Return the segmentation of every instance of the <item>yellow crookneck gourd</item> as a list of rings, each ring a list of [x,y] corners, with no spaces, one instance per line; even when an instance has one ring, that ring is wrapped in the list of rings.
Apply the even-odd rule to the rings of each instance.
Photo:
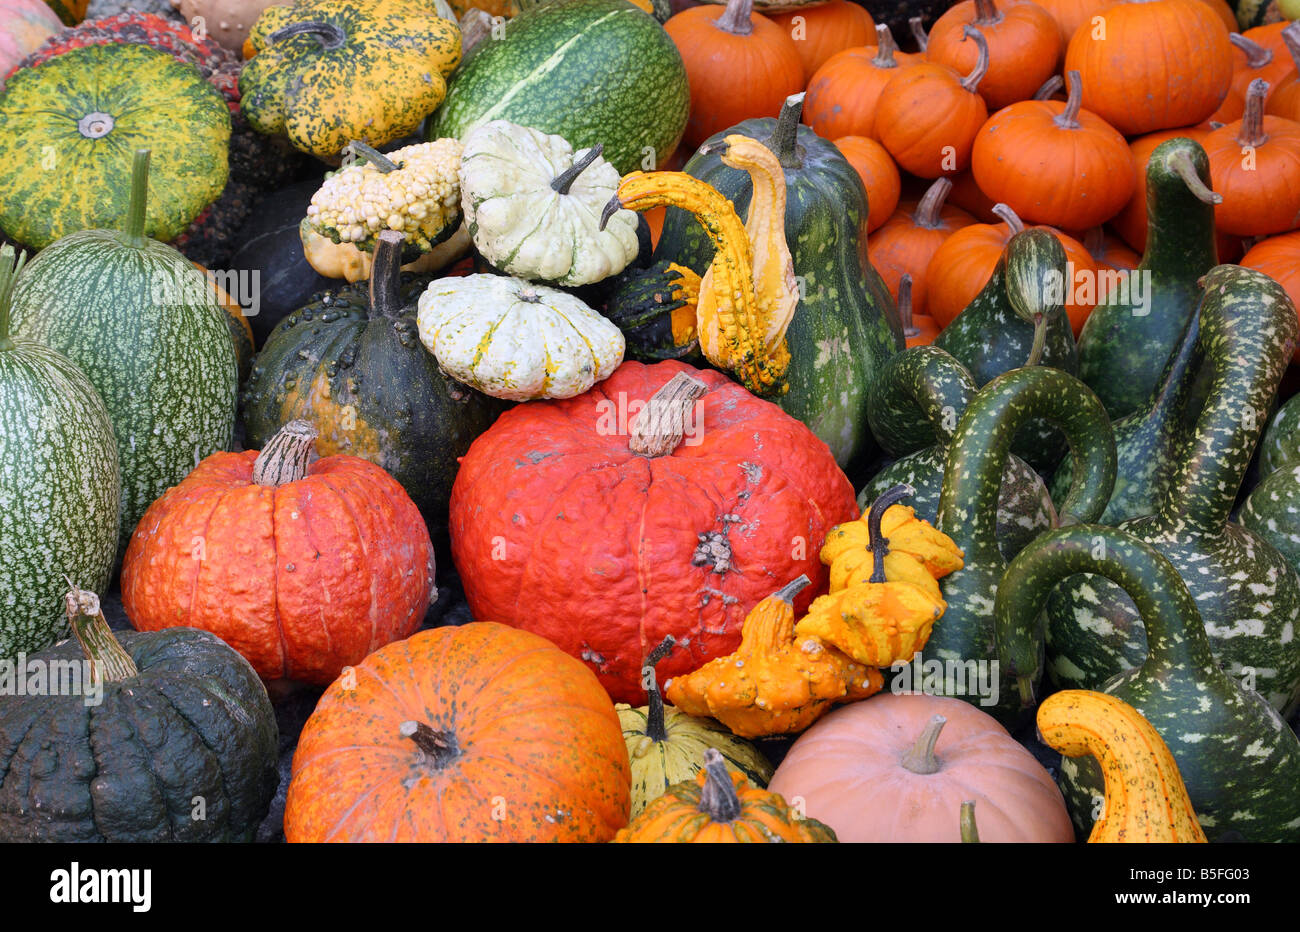
[[[1207,839],[1201,827],[1172,754],[1158,732],[1136,709],[1116,697],[1087,690],[1065,690],[1048,697],[1038,709],[1037,728],[1045,743],[1068,757],[1093,756],[1101,767],[1104,779],[1104,808],[1089,837],[1088,843],[1207,843]]]
[[[833,703],[861,700],[879,691],[884,684],[880,671],[860,664],[815,637],[795,636],[793,598],[811,582],[803,575],[756,605],[744,622],[741,646],[730,656],[716,658],[690,674],[670,679],[665,685],[665,698],[686,714],[715,717],[738,736],[749,738],[802,731],[828,710]]]

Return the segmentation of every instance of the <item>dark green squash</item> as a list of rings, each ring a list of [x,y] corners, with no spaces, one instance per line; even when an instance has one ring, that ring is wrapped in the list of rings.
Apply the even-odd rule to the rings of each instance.
[[[1174,566],[1195,599],[1217,658],[1230,675],[1247,679],[1278,710],[1292,710],[1300,693],[1300,655],[1293,635],[1300,622],[1300,578],[1279,552],[1254,533],[1228,520],[1297,337],[1296,311],[1283,289],[1267,276],[1238,266],[1224,265],[1209,271],[1199,309],[1199,340],[1205,361],[1201,369],[1210,376],[1209,394],[1155,514],[1124,522],[1122,529],[1156,549]],[[1147,652],[1147,640],[1137,608],[1123,590],[1108,581],[1080,576],[1064,585],[1049,602],[1047,636],[1049,671],[1058,687],[1095,689],[1119,672],[1139,666]]]
[[[878,273],[859,253],[859,239],[866,235],[867,204],[862,179],[834,145],[799,123],[803,94],[788,98],[779,118],[749,119],[709,138],[684,166],[685,172],[708,183],[731,200],[742,219],[746,218],[753,188],[747,173],[722,164],[719,144],[726,135],[736,133],[757,139],[774,152],[783,167],[787,183],[786,236],[801,297],[786,336],[791,356],[787,393],[773,400],[827,443],[841,467],[870,454],[875,444],[867,427],[868,387],[887,359],[905,347],[902,327],[892,297]],[[714,253],[701,227],[688,212],[669,207],[655,255],[656,261],[677,262],[703,275]]]
[[[1293,461],[1267,475],[1251,492],[1242,504],[1237,517],[1238,522],[1274,547],[1287,561],[1293,569],[1300,573],[1300,463]]]
[[[302,417],[320,431],[316,446],[319,455],[350,454],[375,462],[401,483],[420,509],[436,543],[446,532],[449,499],[459,460],[474,439],[490,426],[505,405],[446,376],[418,339],[415,303],[429,280],[400,273],[401,235],[385,230],[376,249],[371,279],[324,295],[280,321],[257,358],[241,399],[249,448],[261,448],[285,423]]]
[[[87,661],[103,665],[102,700],[93,703],[93,692],[79,689],[51,695],[8,696],[0,706],[0,842],[216,842],[251,841],[274,796],[278,783],[278,734],[274,712],[264,686],[248,662],[214,635],[188,627],[153,633],[126,632],[115,637],[103,617],[95,594],[75,589],[67,595],[67,618],[76,637],[31,658],[51,669],[77,669],[85,677]]]
[[[1300,460],[1300,395],[1295,395],[1279,408],[1270,421],[1260,444],[1259,459],[1260,476],[1266,477],[1275,471]]]
[[[1224,672],[1213,657],[1196,601],[1173,566],[1153,547],[1117,529],[1096,525],[1083,525],[1050,531],[1025,549],[1007,569],[995,599],[1001,664],[1027,684],[1037,677],[1041,647],[1040,620],[1044,603],[1057,584],[1078,574],[1122,588],[1138,607],[1152,647],[1139,665],[1106,681],[1099,690],[1131,704],[1158,731],[1172,753],[1202,827],[1211,841],[1233,832],[1250,842],[1300,842],[1300,742],[1269,703]],[[1099,767],[1091,757],[1062,760],[1060,784],[1078,831],[1089,832],[1105,787]]]
[[[1079,336],[1079,377],[1097,393],[1114,420],[1133,412],[1152,397],[1201,294],[1199,279],[1218,263],[1213,206],[1222,198],[1209,190],[1209,160],[1200,144],[1184,136],[1165,141],[1153,153],[1147,165],[1148,236],[1144,258],[1127,279],[1131,284],[1117,289],[1093,310]]]

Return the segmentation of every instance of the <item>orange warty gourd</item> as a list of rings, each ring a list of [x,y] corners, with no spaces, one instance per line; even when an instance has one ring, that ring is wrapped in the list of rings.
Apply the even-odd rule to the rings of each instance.
[[[997,201],[1008,204],[1025,220],[1063,227],[1086,228],[1103,223],[1118,212],[1130,199],[1135,183],[1130,170],[1130,152],[1123,136],[1098,116],[1080,107],[1082,88],[1078,71],[1068,73],[1068,101],[1026,100],[1009,105],[991,116],[977,135],[972,154],[972,174],[981,189]]]
[[[866,241],[867,257],[882,277],[896,301],[901,302],[901,283],[905,275],[909,277],[911,306],[915,326],[924,328],[923,320],[932,320],[926,312],[926,271],[933,254],[954,231],[975,222],[974,218],[959,208],[945,203],[953,184],[948,178],[939,178],[934,181],[916,205],[903,204],[895,214]]]
[[[962,699],[885,692],[874,698],[834,710],[800,737],[777,769],[768,788],[788,799],[802,797],[806,814],[829,825],[842,842],[960,842],[959,821],[955,816],[964,800],[977,802],[980,838],[987,842],[1072,842],[1075,834],[1061,794],[1048,772],[989,715]]]
[[[844,50],[868,45],[875,37],[876,25],[871,15],[864,7],[846,0],[832,0],[827,3],[766,14],[793,39],[803,64],[805,83],[832,56]]]
[[[854,168],[862,180],[868,196],[867,232],[875,231],[889,219],[897,207],[901,191],[901,178],[893,159],[880,143],[873,139],[861,136],[845,136],[832,141]]]
[[[1159,145],[1169,139],[1180,137],[1190,138],[1202,145],[1210,130],[1197,126],[1154,132],[1133,140],[1129,144],[1130,156],[1134,174],[1134,190],[1129,200],[1110,222],[1111,226],[1124,240],[1127,244],[1141,254],[1145,249],[1148,222],[1147,211],[1146,176],[1147,166],[1151,156]]]
[[[1258,79],[1250,84],[1244,117],[1210,133],[1203,142],[1209,161],[1213,190],[1224,197],[1215,209],[1215,225],[1224,232],[1240,236],[1258,236],[1286,232],[1300,226],[1300,123],[1263,113],[1268,83]]]
[[[476,622],[460,626],[430,629],[376,651],[329,686],[304,727],[294,757],[284,816],[285,838],[291,842],[346,842],[609,841],[628,822],[631,806],[631,769],[619,719],[608,696],[590,671],[542,637],[492,622]]]
[[[899,52],[887,25],[876,25],[877,45],[847,49],[834,55],[818,68],[809,81],[802,114],[803,122],[824,138],[831,139],[852,135],[876,138],[875,116],[878,99],[884,87],[900,70],[920,60],[920,56]]]
[[[1300,230],[1264,239],[1252,246],[1239,261],[1239,265],[1257,270],[1271,277],[1281,285],[1295,304],[1300,308]],[[1294,362],[1300,363],[1300,345],[1292,358]]]
[[[987,43],[977,29],[966,25],[965,32],[979,48],[979,59],[973,70],[964,78],[948,66],[926,62],[903,69],[890,80],[881,91],[876,110],[876,135],[902,169],[924,178],[933,178],[962,171],[969,163],[974,138],[988,116],[987,106],[977,90],[987,68],[988,58]]]
[[[989,64],[978,89],[991,111],[1029,98],[1055,70],[1063,46],[1059,28],[1050,14],[1037,4],[1028,0],[961,0],[946,11],[931,27],[926,54],[927,60],[948,66],[963,74],[976,65],[978,51],[965,39],[964,26],[975,26],[988,42]]]
[[[332,455],[307,464],[317,432],[307,421],[290,421],[261,451],[219,452],[208,457],[148,509],[127,546],[120,584],[125,611],[138,631],[184,626],[211,631],[248,659],[263,680],[286,679],[325,684],[384,644],[410,636],[421,624],[435,591],[433,548],[421,514],[401,486],[379,466],[350,455]]]
[[[1084,24],[1071,38],[1066,53],[1065,68],[1079,71],[1083,81],[1083,106],[1127,136],[1201,123],[1217,110],[1232,84],[1233,60],[1229,31],[1215,13],[1201,0],[1138,0],[1107,7],[1099,25]]]
[[[690,112],[683,142],[692,150],[712,135],[749,118],[768,115],[779,110],[786,97],[803,89],[805,82],[802,59],[787,30],[753,10],[753,0],[729,0],[722,11],[713,5],[694,6],[672,16],[663,26],[682,55],[690,88]]]

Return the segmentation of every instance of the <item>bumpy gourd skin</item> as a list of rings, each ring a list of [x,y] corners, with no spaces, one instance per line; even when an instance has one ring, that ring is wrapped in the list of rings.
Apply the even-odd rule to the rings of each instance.
[[[248,39],[256,53],[240,74],[241,107],[250,124],[261,133],[286,136],[295,148],[324,159],[336,158],[350,140],[357,139],[378,147],[413,133],[425,116],[433,112],[446,96],[446,78],[461,60],[460,31],[454,23],[402,5],[377,9],[365,0],[301,0],[291,6],[269,6],[256,21]],[[280,29],[306,23],[325,24],[334,34],[319,39],[315,34],[289,35],[274,41],[270,37]],[[340,33],[342,43],[332,47]]]
[[[251,841],[278,786],[278,734],[273,710],[264,687],[250,665],[223,642],[207,632],[180,628],[156,633],[119,632],[116,637],[138,666],[140,674],[125,681],[105,683],[102,704],[87,707],[82,695],[7,697],[0,706],[0,840],[71,842]],[[39,655],[41,660],[71,662],[85,660],[77,641],[71,639]],[[204,818],[193,817],[201,796]]]

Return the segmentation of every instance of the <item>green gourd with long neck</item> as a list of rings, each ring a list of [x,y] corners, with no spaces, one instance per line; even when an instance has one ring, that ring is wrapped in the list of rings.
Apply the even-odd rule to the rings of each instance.
[[[1041,611],[1055,587],[1079,573],[1122,589],[1138,608],[1151,645],[1138,666],[1108,679],[1098,690],[1131,704],[1158,731],[1172,753],[1203,830],[1211,841],[1233,832],[1252,842],[1300,842],[1300,742],[1269,703],[1222,670],[1212,653],[1198,604],[1175,568],[1154,548],[1118,529],[1097,525],[1081,525],[1049,531],[1020,553],[1003,575],[995,606],[1000,659],[1005,670],[1027,682],[1038,675]],[[1105,791],[1099,766],[1090,758],[1062,760],[1060,784],[1078,832],[1088,833]]]
[[[1228,520],[1298,334],[1296,310],[1283,289],[1268,276],[1233,265],[1222,265],[1208,272],[1199,309],[1199,340],[1209,392],[1155,514],[1127,521],[1121,527],[1156,549],[1171,562],[1188,587],[1204,619],[1211,646],[1226,671],[1245,680],[1285,715],[1295,707],[1300,691],[1300,643],[1294,638],[1300,623],[1300,578],[1278,551],[1253,532]],[[1047,652],[1052,680],[1063,688],[1095,689],[1119,672],[1140,665],[1147,651],[1147,640],[1136,607],[1122,589],[1104,580],[1081,576],[1067,583],[1051,600],[1048,613]]]
[[[1079,377],[1095,391],[1114,420],[1138,410],[1153,394],[1202,292],[1198,281],[1218,263],[1213,206],[1223,198],[1209,189],[1209,164],[1204,149],[1192,139],[1178,136],[1159,145],[1147,164],[1148,235],[1145,253],[1139,266],[1092,311],[1079,336]]]
[[[950,443],[936,525],[964,552],[964,567],[939,581],[946,608],[923,652],[946,661],[991,663],[997,656],[993,612],[995,595],[1006,564],[998,545],[996,516],[1004,467],[1016,433],[1032,419],[1040,418],[1063,430],[1080,466],[1074,485],[1063,504],[1061,522],[1095,521],[1108,501],[1115,474],[1115,451],[1109,421],[1101,404],[1087,387],[1066,372],[1044,367],[1024,367],[999,375],[970,402]],[[993,666],[986,666],[990,676],[998,676],[998,702],[983,709],[1008,724],[1021,713],[1013,681]],[[981,700],[949,675],[944,692],[977,703]]]

